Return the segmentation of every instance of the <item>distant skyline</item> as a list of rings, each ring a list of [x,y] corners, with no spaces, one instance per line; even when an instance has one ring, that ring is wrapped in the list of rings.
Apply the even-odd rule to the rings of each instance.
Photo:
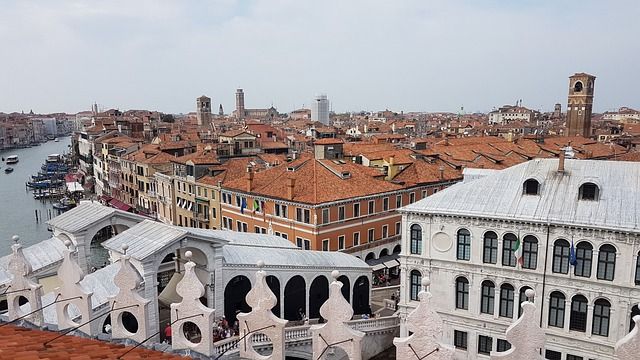
[[[235,88],[244,88],[246,108],[276,107],[281,113],[309,105],[316,94],[327,94],[334,112],[370,110],[457,112],[464,105],[465,112],[486,111],[521,100],[524,107],[551,112],[556,102],[566,108],[569,75],[580,71],[596,75],[594,111],[601,112],[627,106],[640,109],[640,97],[634,84],[639,84],[640,35],[640,2],[633,0],[608,1],[534,0],[501,1],[497,0],[380,1],[232,0],[192,1],[115,0],[102,2],[62,0],[55,1],[1,0],[0,39],[4,53],[0,58],[0,112],[75,112],[88,110],[94,101],[106,108],[158,110],[167,113],[187,113],[195,110],[196,97],[204,94],[212,98],[214,113],[221,102],[226,113],[233,112]]]

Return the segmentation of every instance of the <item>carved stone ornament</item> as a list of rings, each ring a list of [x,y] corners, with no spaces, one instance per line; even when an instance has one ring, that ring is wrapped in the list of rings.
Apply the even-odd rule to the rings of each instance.
[[[352,329],[346,322],[352,318],[353,314],[353,310],[350,304],[346,301],[341,292],[343,284],[336,279],[339,277],[339,272],[335,269],[332,273],[333,280],[329,287],[329,299],[321,306],[320,311],[321,316],[326,319],[326,323],[317,325],[313,325],[310,329],[312,333],[313,349],[313,359],[318,360],[325,359],[330,347],[338,347],[345,351],[349,360],[362,360],[362,346],[361,342],[365,334],[359,331]]]
[[[182,298],[182,302],[171,304],[171,317],[172,345],[173,349],[189,349],[211,357],[213,353],[213,334],[214,310],[205,306],[200,302],[200,298],[204,295],[205,290],[203,285],[198,278],[195,272],[195,268],[196,264],[191,260],[192,255],[192,251],[185,251],[185,257],[188,261],[184,266],[184,275],[181,281],[177,284],[176,291]]]
[[[138,272],[130,262],[130,256],[125,254],[128,247],[125,243],[122,247],[124,254],[120,259],[121,266],[114,279],[114,283],[119,289],[117,294],[109,299],[111,308],[116,310],[111,312],[112,324],[111,330],[113,339],[118,339],[127,338],[135,341],[139,343],[143,341],[150,335],[147,320],[147,308],[150,301],[142,297],[136,290],[142,281],[142,279]],[[127,329],[124,324],[123,316],[128,316],[128,313],[135,317],[138,325],[137,330],[134,328]]]
[[[635,324],[633,330],[617,342],[615,346],[615,359],[620,360],[633,360],[638,359],[640,352],[640,315],[635,315],[632,320]]]
[[[248,313],[241,313],[237,315],[241,337],[245,337],[243,343],[239,344],[240,354],[240,358],[244,359],[259,360],[265,360],[269,359],[278,360],[285,360],[285,345],[284,330],[287,320],[281,319],[277,317],[272,313],[272,309],[277,303],[276,297],[266,283],[266,272],[262,270],[264,262],[259,260],[257,265],[260,270],[256,272],[256,280],[253,287],[246,296],[246,301],[252,310]],[[264,334],[270,339],[273,345],[272,353],[268,356],[257,353],[252,345],[251,336],[252,331],[256,334]]]
[[[490,357],[493,360],[501,359],[512,360],[526,359],[531,360],[544,360],[540,352],[545,344],[545,331],[540,327],[535,315],[536,307],[531,301],[524,301],[521,306],[523,311],[521,316],[511,325],[506,329],[506,339],[511,344],[511,348],[504,352],[491,352]],[[532,289],[528,289],[525,293],[528,299],[533,299],[535,293]]]
[[[19,237],[15,234],[12,238],[15,244],[12,247],[12,254],[9,261],[8,270],[12,277],[8,287],[6,297],[8,308],[8,319],[11,321],[17,318],[42,307],[41,301],[42,295],[42,285],[36,283],[31,277],[31,266],[24,256],[22,246],[18,243]],[[43,315],[41,310],[26,317],[26,320],[36,325],[41,326],[43,322]],[[21,296],[28,300],[29,306],[20,307],[20,301]]]
[[[454,350],[450,347],[442,344],[443,321],[430,304],[432,294],[423,289],[418,295],[420,303],[416,309],[409,314],[406,320],[406,329],[414,334],[404,338],[396,338],[392,341],[396,347],[396,359],[415,360],[425,359],[432,360],[450,360],[454,359]],[[431,284],[428,278],[422,278],[422,286],[425,288]]]
[[[73,256],[74,252],[71,249],[72,244],[70,240],[66,240],[64,244],[68,248],[63,251],[63,261],[57,273],[62,285],[54,290],[57,298],[56,309],[59,330],[68,329],[89,321],[92,317],[93,313],[91,299],[92,293],[85,290],[80,284],[85,275]],[[93,322],[81,326],[78,330],[89,335],[95,335],[99,331],[97,322]]]

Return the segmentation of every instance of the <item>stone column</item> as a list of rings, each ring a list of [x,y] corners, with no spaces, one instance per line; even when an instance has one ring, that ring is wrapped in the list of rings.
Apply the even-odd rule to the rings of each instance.
[[[284,298],[284,294],[286,283],[280,283],[280,290],[279,288],[280,294],[280,318],[284,319],[285,317],[285,313]]]
[[[144,298],[153,300],[148,305],[148,309],[146,313],[148,330],[150,334],[158,333],[160,329],[159,324],[160,319],[159,318],[158,295],[157,290],[157,269],[155,269],[153,262],[143,264],[144,292]],[[154,342],[160,342],[160,335],[158,334],[149,341]]]
[[[588,304],[587,309],[587,313],[586,330],[586,334],[587,338],[591,338],[592,334],[593,313],[594,308],[592,304]]]
[[[500,303],[500,289],[498,286],[497,282],[496,281],[496,286],[494,290],[494,308],[493,315],[494,319],[498,319],[499,317]]]

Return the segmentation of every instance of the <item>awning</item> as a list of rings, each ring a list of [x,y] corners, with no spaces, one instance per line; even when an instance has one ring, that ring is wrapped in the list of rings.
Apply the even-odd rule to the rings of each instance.
[[[84,190],[84,189],[80,183],[76,182],[67,182],[66,185],[68,191],[73,193],[74,192],[83,192]]]
[[[384,264],[376,264],[378,265],[374,265],[372,268],[373,271],[377,271],[381,270],[385,268]]]
[[[392,268],[400,265],[399,261],[395,259],[393,260],[387,261],[383,263],[384,266],[388,268]]]
[[[129,211],[131,208],[132,207],[116,199],[113,199],[109,201],[109,205],[114,208],[124,211]]]

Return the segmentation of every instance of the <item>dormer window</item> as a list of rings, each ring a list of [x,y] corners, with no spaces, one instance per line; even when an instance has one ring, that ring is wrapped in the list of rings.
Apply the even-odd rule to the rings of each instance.
[[[597,185],[593,183],[588,182],[581,185],[579,189],[579,198],[582,200],[598,200],[599,194],[599,189]]]
[[[538,195],[539,193],[539,189],[540,185],[538,181],[534,179],[529,179],[524,182],[523,187],[523,193],[526,195]]]

